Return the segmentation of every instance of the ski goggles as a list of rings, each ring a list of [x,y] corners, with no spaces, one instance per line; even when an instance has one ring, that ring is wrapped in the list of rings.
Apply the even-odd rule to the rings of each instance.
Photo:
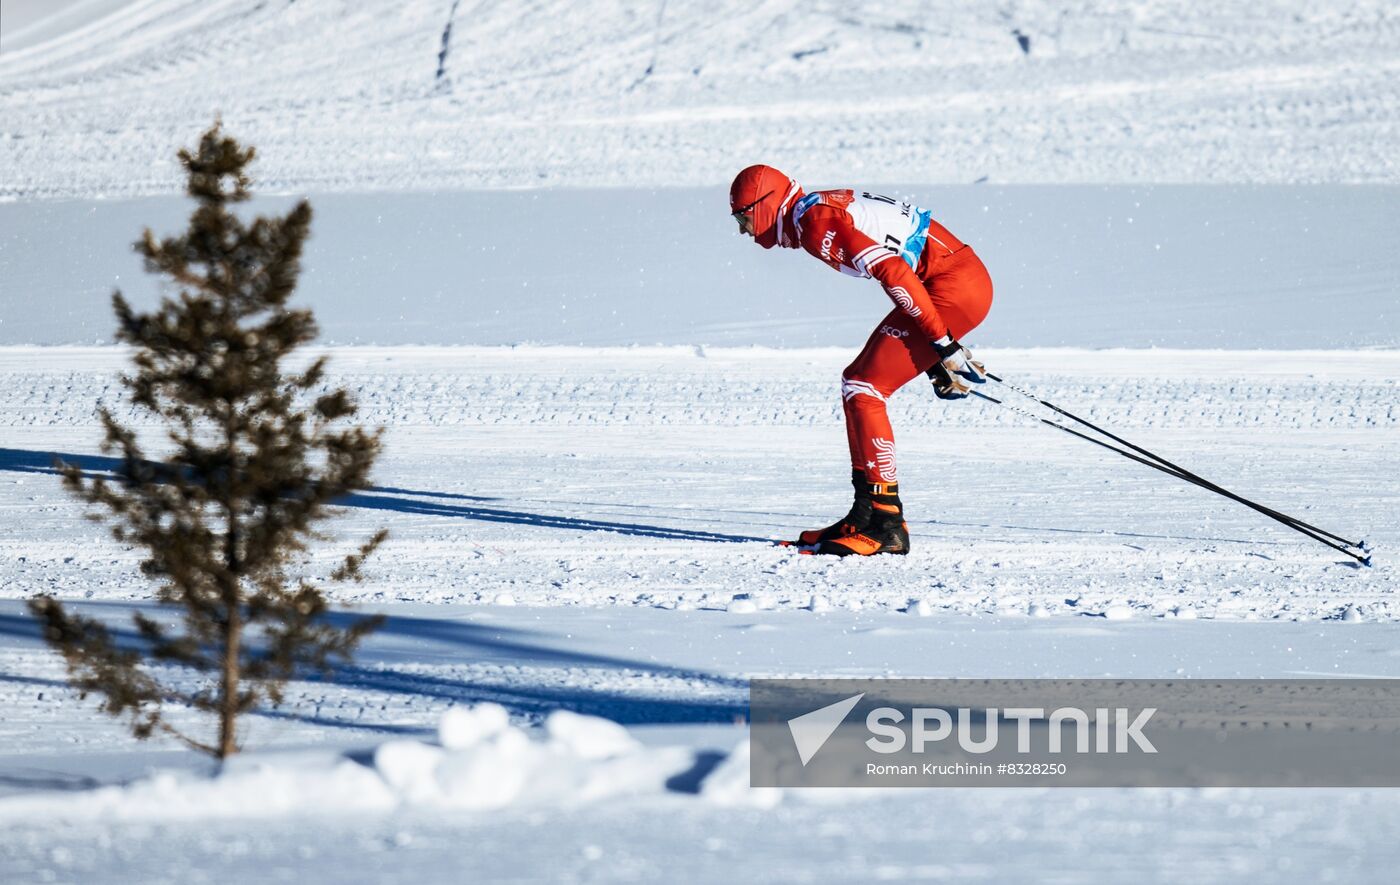
[[[755,234],[751,215],[752,211],[762,202],[775,192],[770,190],[759,198],[735,211],[731,213],[734,220],[744,231],[750,234]]]

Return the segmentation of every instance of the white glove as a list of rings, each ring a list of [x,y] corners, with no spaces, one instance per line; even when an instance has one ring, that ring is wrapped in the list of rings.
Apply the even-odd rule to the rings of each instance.
[[[970,351],[948,335],[931,343],[941,360],[925,372],[933,383],[936,395],[943,399],[959,399],[967,397],[973,384],[983,384],[986,380],[985,366],[973,359]]]

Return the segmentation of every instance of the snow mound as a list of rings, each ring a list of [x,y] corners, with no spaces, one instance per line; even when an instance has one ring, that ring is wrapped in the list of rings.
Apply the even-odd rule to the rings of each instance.
[[[42,817],[50,819],[178,820],[389,811],[403,807],[480,810],[519,806],[574,806],[607,799],[666,793],[690,771],[706,772],[695,790],[705,800],[722,805],[771,806],[781,798],[778,790],[752,790],[748,785],[748,740],[712,768],[691,747],[645,747],[634,739],[620,723],[561,710],[546,717],[542,739],[510,723],[505,708],[490,703],[446,712],[439,727],[441,746],[413,740],[393,740],[380,745],[364,761],[328,751],[244,755],[229,760],[217,775],[163,771],[135,783],[75,793],[43,793],[0,799],[0,821]]]
[[[782,790],[776,787],[750,787],[750,745],[747,739],[738,744],[710,773],[703,782],[700,789],[700,797],[713,804],[723,806],[745,806],[763,808],[773,808],[782,800]]]
[[[752,600],[744,596],[735,596],[726,604],[726,611],[730,613],[743,614],[748,614],[758,612],[758,605]]]
[[[508,729],[509,721],[507,711],[499,704],[480,704],[473,707],[452,707],[444,714],[439,725],[439,743],[448,750],[465,750]]]
[[[437,807],[488,809],[520,804],[575,804],[618,796],[665,792],[667,781],[695,766],[695,752],[683,747],[644,748],[621,725],[605,719],[557,710],[545,722],[545,740],[533,740],[525,730],[509,725],[505,709],[495,704],[482,704],[466,710],[450,710],[444,717],[439,731],[443,746],[436,747],[409,740],[395,741],[379,746],[374,755],[374,768],[402,802]]]
[[[0,820],[15,821],[34,818],[78,820],[103,819],[126,820],[190,820],[209,817],[248,818],[299,814],[316,811],[360,812],[392,809],[399,801],[394,790],[373,770],[336,752],[308,752],[232,758],[218,775],[209,778],[192,772],[162,771],[134,783],[75,793],[43,793],[0,800]]]
[[[566,710],[559,710],[550,714],[545,723],[545,730],[553,744],[583,759],[603,759],[636,751],[640,745],[631,737],[623,726],[603,718],[577,714]]]
[[[1120,621],[1133,619],[1134,615],[1134,610],[1130,605],[1122,604],[1114,604],[1107,607],[1103,612],[1103,617],[1108,620]]]

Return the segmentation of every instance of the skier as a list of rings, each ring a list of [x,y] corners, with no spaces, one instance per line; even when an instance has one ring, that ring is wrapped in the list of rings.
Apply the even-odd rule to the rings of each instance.
[[[958,341],[983,321],[991,306],[993,283],[978,256],[917,205],[880,195],[843,189],[805,193],[799,184],[771,166],[753,165],[740,172],[730,187],[730,210],[740,229],[763,247],[802,248],[834,269],[851,276],[877,279],[896,306],[875,329],[860,354],[842,373],[841,392],[853,470],[854,502],[847,516],[825,529],[803,531],[793,544],[811,552],[836,555],[907,554],[909,539],[897,482],[894,439],[886,408],[887,398],[921,372],[929,376],[940,399],[966,398],[973,384],[985,383],[985,370]]]

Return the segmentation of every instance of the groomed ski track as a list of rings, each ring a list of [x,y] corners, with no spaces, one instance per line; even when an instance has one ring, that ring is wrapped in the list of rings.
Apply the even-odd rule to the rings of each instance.
[[[331,349],[333,380],[355,391],[365,422],[388,428],[374,488],[352,497],[336,527],[347,543],[385,525],[392,532],[364,585],[335,591],[341,602],[426,602],[727,608],[737,594],[760,608],[797,609],[813,604],[898,611],[920,601],[929,611],[963,614],[1307,620],[1341,618],[1393,621],[1400,613],[1391,595],[1400,493],[1390,481],[1400,460],[1400,352],[990,350],[981,354],[995,371],[1248,497],[1376,548],[1375,568],[1367,569],[1234,503],[1137,465],[986,402],[940,403],[923,382],[912,383],[890,401],[914,552],[909,557],[847,560],[802,556],[771,543],[843,514],[851,496],[837,385],[850,351],[674,348],[356,348]],[[5,593],[136,600],[149,592],[135,571],[136,553],[112,542],[60,488],[51,466],[54,453],[101,471],[94,404],[102,400],[131,422],[115,378],[126,358],[119,348],[0,348],[0,497]],[[329,571],[339,552],[328,547],[316,567]]]

